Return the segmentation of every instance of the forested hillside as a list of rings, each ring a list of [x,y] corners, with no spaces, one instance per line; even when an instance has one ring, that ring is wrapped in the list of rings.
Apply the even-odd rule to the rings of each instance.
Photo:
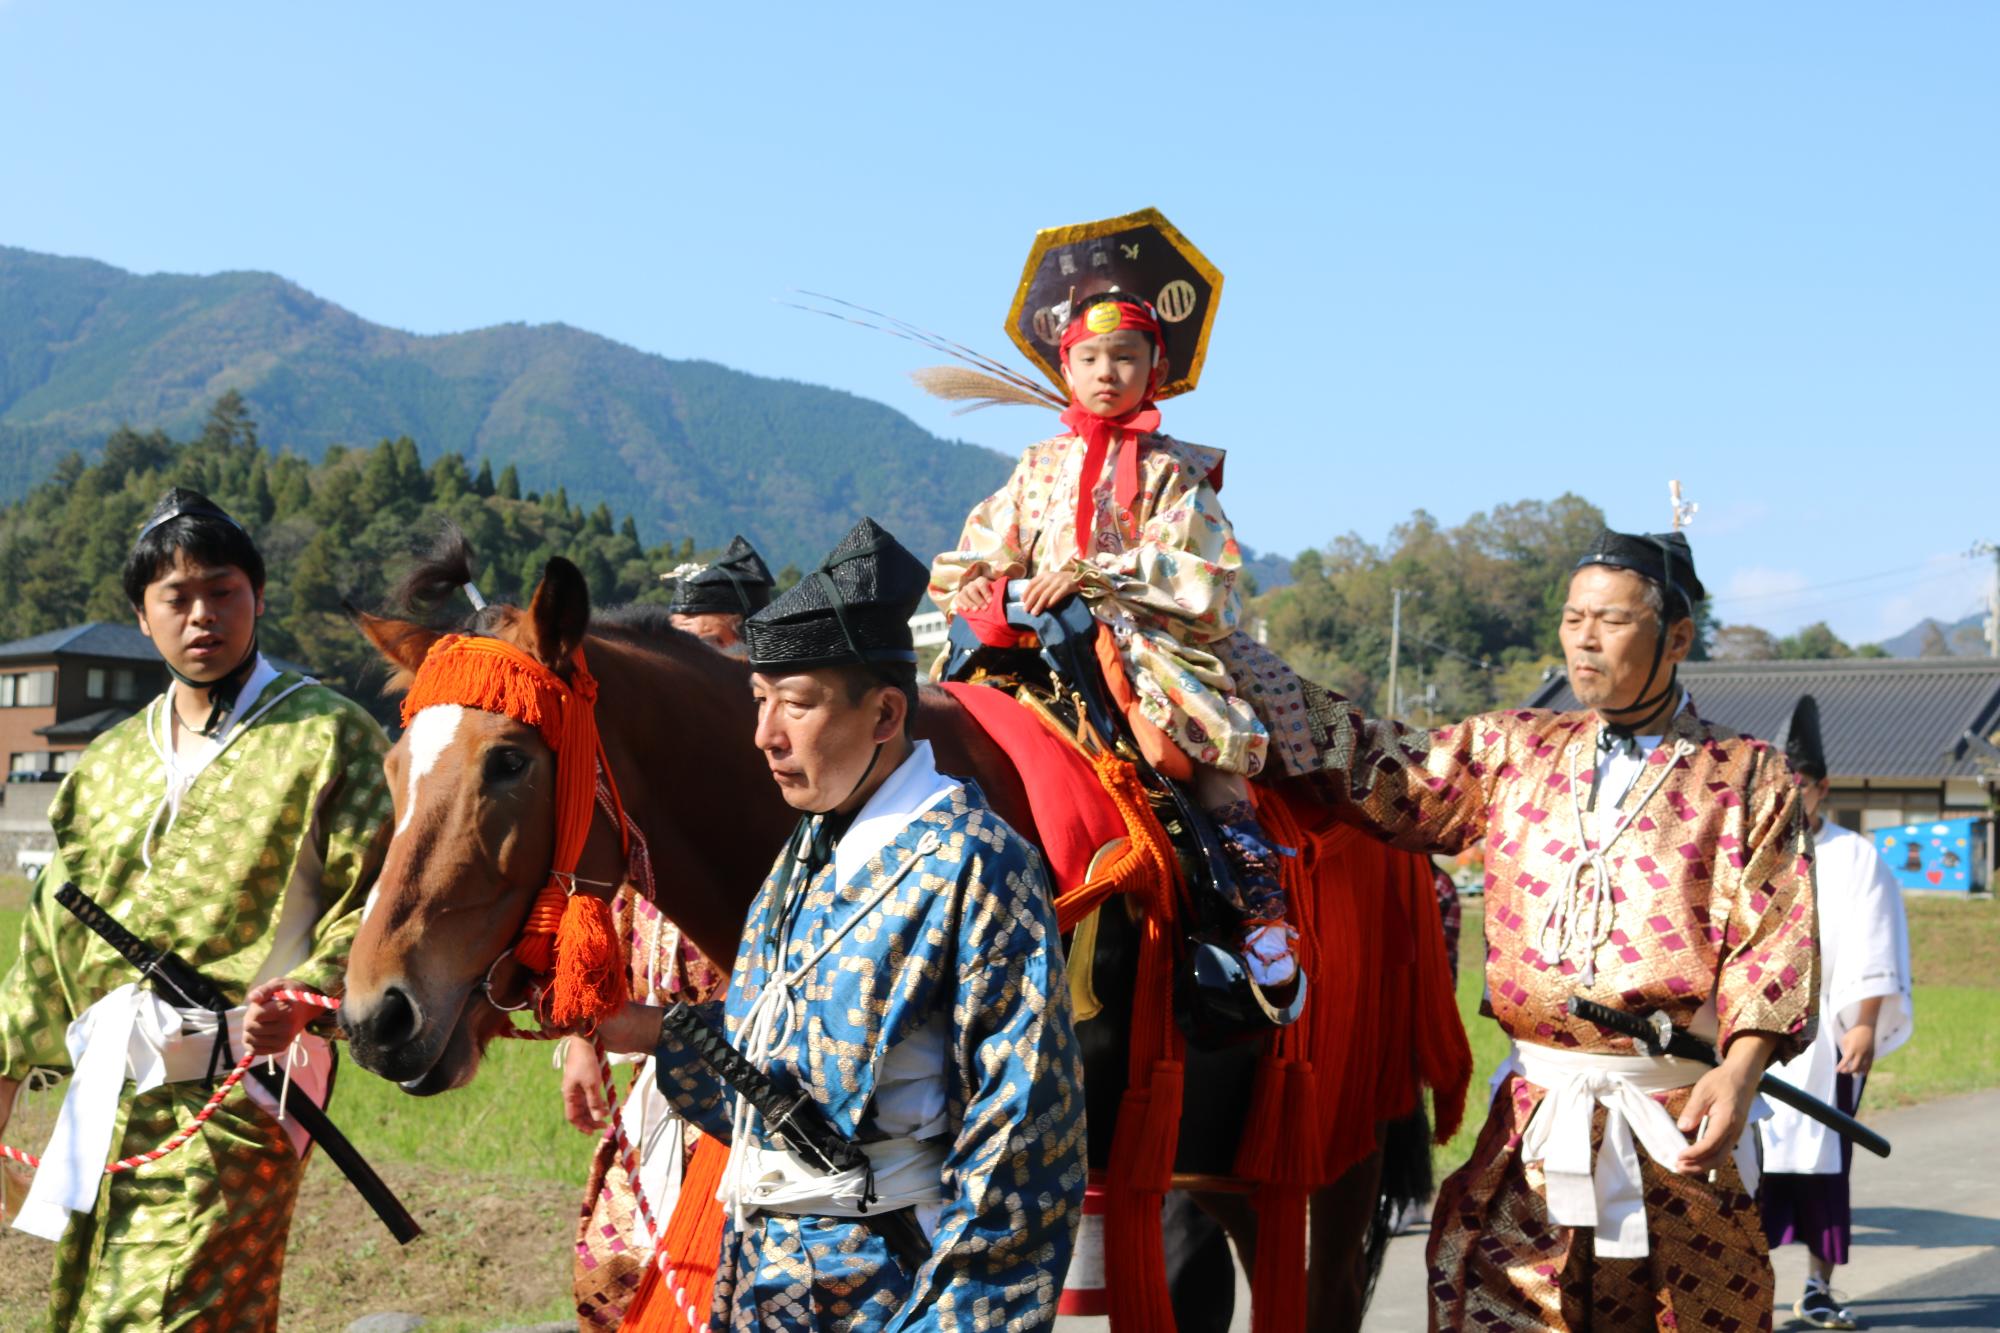
[[[580,566],[597,605],[664,601],[658,574],[697,554],[692,538],[645,547],[631,514],[616,514],[602,501],[586,510],[561,489],[524,493],[515,469],[446,454],[426,465],[407,436],[357,449],[333,447],[317,462],[265,450],[240,398],[230,394],[215,404],[195,438],[179,442],[160,432],[115,431],[94,463],[73,454],[58,463],[53,477],[0,513],[0,641],[90,620],[127,621],[132,613],[119,587],[119,571],[139,527],[166,487],[187,484],[213,497],[251,530],[268,562],[267,613],[260,632],[264,650],[296,661],[385,714],[375,656],[341,609],[344,597],[372,606],[407,565],[413,547],[434,535],[445,517],[464,529],[480,559],[479,583],[489,599],[523,601],[550,555],[561,554]]]
[[[648,541],[686,534],[714,546],[741,530],[777,561],[813,562],[866,512],[922,553],[943,549],[956,539],[964,514],[1005,479],[1010,461],[987,449],[937,438],[885,405],[829,388],[749,375],[704,361],[672,361],[566,325],[510,325],[424,337],[377,325],[272,274],[135,275],[101,263],[0,247],[0,500],[16,499],[74,450],[91,457],[121,424],[191,435],[222,392],[240,392],[268,444],[316,461],[329,448],[408,436],[427,465],[450,453],[514,465],[523,487],[545,491],[561,486],[585,508],[605,500],[632,514]]]

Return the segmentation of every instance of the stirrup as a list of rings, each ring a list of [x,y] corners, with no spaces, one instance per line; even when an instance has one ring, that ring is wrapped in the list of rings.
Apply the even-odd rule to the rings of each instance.
[[[1256,1039],[1296,1021],[1303,1014],[1308,990],[1305,974],[1301,970],[1287,986],[1291,993],[1281,1002],[1274,1002],[1270,993],[1252,980],[1240,955],[1211,939],[1193,938],[1175,973],[1175,1018],[1190,1044],[1198,1049],[1214,1050]]]

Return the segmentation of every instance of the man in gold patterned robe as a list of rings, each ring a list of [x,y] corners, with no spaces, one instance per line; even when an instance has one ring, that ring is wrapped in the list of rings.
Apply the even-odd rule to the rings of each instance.
[[[294,1042],[311,1049],[288,1095],[325,1099],[331,1055],[323,1041],[301,1030],[313,1011],[274,998],[281,984],[336,992],[362,909],[386,848],[390,802],[381,761],[388,742],[360,707],[292,670],[280,671],[255,650],[265,566],[246,532],[204,496],[175,488],[151,517],[126,565],[125,590],[175,680],[166,693],[92,743],[49,811],[58,849],[29,902],[17,959],[0,983],[0,1129],[4,1129],[18,1085],[34,1070],[70,1076],[63,1112],[16,1226],[59,1242],[51,1291],[51,1329],[253,1333],[276,1328],[288,1230],[309,1142],[256,1085],[240,1084],[182,1148],[131,1171],[104,1173],[103,1163],[158,1149],[208,1101],[210,1061],[218,1055],[211,1014],[166,1008],[125,961],[53,901],[55,888],[72,879],[133,933],[175,949],[234,1001],[221,1070],[243,1049],[291,1063]]]
[[[1428,1254],[1433,1329],[1769,1329],[1773,1305],[1773,1276],[1754,1201],[1754,1163],[1744,1133],[1764,1066],[1797,1054],[1813,1033],[1819,972],[1810,856],[1797,789],[1780,752],[1702,720],[1674,673],[1694,642],[1693,605],[1702,595],[1685,537],[1602,535],[1576,567],[1560,629],[1573,690],[1592,712],[1495,712],[1426,735],[1336,706],[1317,718],[1334,751],[1325,780],[1347,816],[1406,849],[1451,852],[1485,840],[1486,1011],[1510,1034],[1516,1051],[1496,1077],[1492,1111],[1470,1159],[1440,1190]],[[1723,1061],[1717,1069],[1653,1058],[1566,1011],[1572,994],[1671,1022],[1714,1040]]]

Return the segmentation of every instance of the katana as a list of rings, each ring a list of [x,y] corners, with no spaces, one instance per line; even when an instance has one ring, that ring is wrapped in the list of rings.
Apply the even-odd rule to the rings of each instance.
[[[221,990],[172,950],[148,944],[111,917],[105,909],[71,882],[61,886],[54,898],[152,983],[156,992],[175,1006],[225,1014],[233,1007]],[[310,1097],[301,1096],[280,1102],[347,1177],[400,1244],[407,1244],[421,1234],[420,1226],[352,1144]],[[261,1064],[252,1065],[248,1073],[276,1099],[284,1096],[281,1077]],[[218,1022],[218,1042],[226,1046],[227,1022]]]
[[[1714,1066],[1720,1064],[1713,1045],[1673,1025],[1664,1011],[1655,1011],[1648,1017],[1637,1016],[1576,995],[1568,1000],[1568,1012],[1609,1031],[1631,1038],[1653,1056],[1666,1055]],[[1891,1155],[1891,1142],[1849,1115],[1767,1072],[1760,1077],[1759,1092],[1790,1106],[1884,1159]]]
[[[872,1183],[872,1163],[861,1146],[845,1135],[831,1122],[808,1090],[788,1094],[730,1043],[726,1035],[685,1004],[675,1004],[662,1017],[661,1036],[675,1038],[732,1091],[744,1097],[762,1117],[773,1140],[829,1176],[859,1169]],[[918,1226],[912,1209],[905,1208],[882,1213],[866,1213],[866,1203],[874,1201],[871,1183],[857,1223],[881,1237],[912,1279],[931,1255],[931,1245]]]

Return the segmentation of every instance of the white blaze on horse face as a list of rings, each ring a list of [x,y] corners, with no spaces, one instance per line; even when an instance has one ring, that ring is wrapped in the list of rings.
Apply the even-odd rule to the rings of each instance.
[[[408,775],[403,813],[396,827],[396,834],[401,835],[410,823],[417,805],[419,786],[422,780],[435,766],[452,741],[466,711],[462,705],[438,704],[421,709],[412,722],[406,737],[409,744]]]

